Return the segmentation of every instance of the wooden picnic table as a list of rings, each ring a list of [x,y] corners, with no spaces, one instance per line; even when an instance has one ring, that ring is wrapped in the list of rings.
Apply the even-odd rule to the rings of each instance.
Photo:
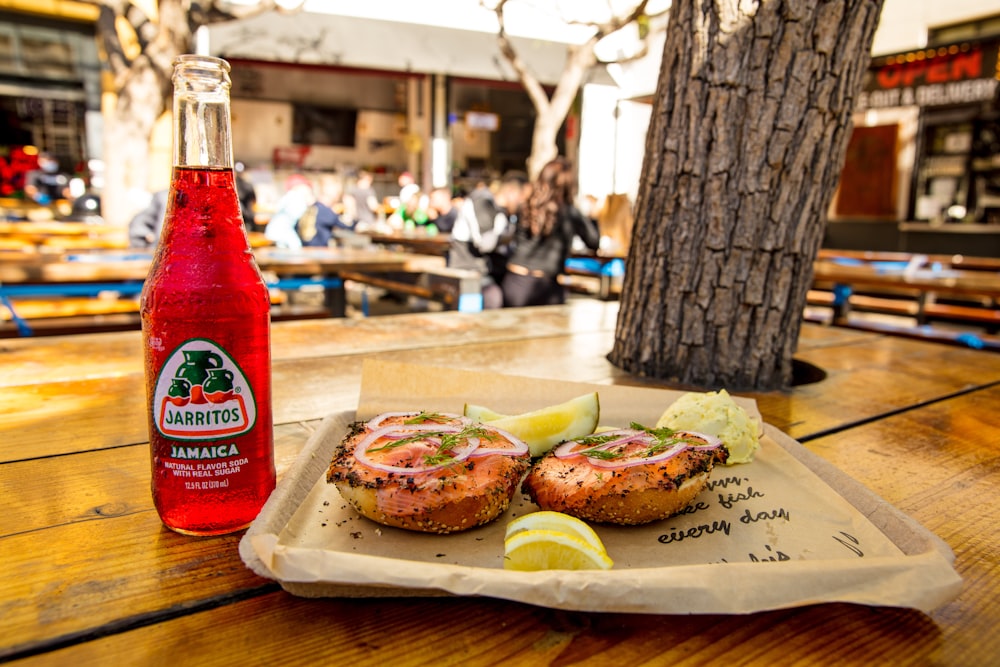
[[[827,282],[849,285],[853,287],[906,289],[924,293],[984,297],[995,300],[1000,299],[1000,273],[954,269],[943,269],[923,268],[914,270],[888,269],[866,264],[855,265],[838,263],[833,261],[816,261],[814,265],[813,282]]]
[[[124,249],[128,247],[127,230],[120,226],[69,221],[50,220],[25,222],[15,221],[0,221],[0,238],[11,249],[21,248],[54,253],[76,250],[101,249]]]
[[[922,325],[933,317],[973,322],[994,330],[1000,323],[1000,272],[984,270],[968,270],[938,267],[918,268],[913,264],[904,268],[896,265],[881,266],[876,263],[845,263],[832,260],[819,260],[814,263],[813,285],[833,289],[829,297],[833,312],[833,322],[837,324],[849,324],[852,305],[856,300],[871,302],[873,310],[907,314],[914,317],[918,325]],[[852,292],[867,291],[894,297],[902,295],[911,297],[915,300],[909,305],[895,298],[888,299],[866,296],[856,298]],[[939,297],[964,300],[970,305],[938,304]]]
[[[90,252],[55,257],[43,254],[21,256],[17,259],[0,257],[0,296],[11,300],[0,304],[0,322],[14,319],[14,315],[26,321],[45,319],[57,324],[58,318],[82,317],[86,323],[97,317],[118,314],[118,319],[103,319],[98,326],[134,328],[134,319],[140,305],[135,298],[118,299],[114,296],[134,297],[141,289],[152,260],[150,251]],[[323,290],[323,311],[334,317],[343,317],[346,312],[345,277],[359,271],[382,272],[403,270],[411,267],[420,268],[426,260],[418,256],[376,248],[304,248],[297,250],[285,250],[273,247],[261,247],[254,251],[259,266],[269,279],[268,284],[279,289],[294,290],[307,285]]]
[[[24,257],[14,260],[5,260],[0,255],[0,283],[58,283],[144,280],[151,265],[151,251],[123,251],[118,252],[89,252],[55,258],[44,256]],[[265,246],[254,251],[260,269],[280,275],[303,275],[308,274],[335,275],[342,270],[367,271],[390,271],[403,269],[414,257],[408,254],[378,249],[334,248],[307,248],[288,250]]]
[[[373,243],[393,247],[397,247],[403,251],[436,256],[446,256],[450,247],[450,234],[440,233],[432,235],[421,229],[409,231],[400,231],[389,233],[371,231],[359,232],[360,235],[370,238]]]
[[[807,324],[803,327],[797,358],[826,370],[825,380],[786,391],[755,395],[764,418],[942,537],[954,550],[964,585],[959,597],[932,612],[828,603],[734,617],[721,615],[663,616],[566,612],[486,598],[308,599],[294,597],[246,569],[236,551],[240,535],[187,538],[163,529],[151,504],[140,339],[138,331],[0,341],[0,485],[5,507],[0,514],[0,660],[23,658],[18,664],[351,664],[737,664],[974,665],[995,663],[1000,651],[1000,527],[993,514],[1000,480],[1000,355],[862,332]],[[613,339],[618,303],[583,300],[562,306],[477,313],[410,314],[357,321],[315,319],[273,325],[273,382],[277,468],[283,476],[323,416],[357,406],[362,359],[371,357],[594,383],[660,384],[625,375],[604,359]]]
[[[1000,258],[972,256],[957,254],[927,254],[892,251],[849,250],[830,249],[825,248],[818,251],[817,259],[824,260],[850,259],[865,262],[892,262],[906,264],[918,257],[922,266],[931,266],[935,264],[939,264],[946,268],[960,269],[974,271],[1000,271]]]

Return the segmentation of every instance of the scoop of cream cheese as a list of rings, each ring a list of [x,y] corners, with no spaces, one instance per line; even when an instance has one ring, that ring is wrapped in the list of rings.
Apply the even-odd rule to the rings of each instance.
[[[686,393],[667,408],[655,426],[659,428],[665,427],[677,430],[690,430],[718,437],[723,442],[729,453],[727,465],[750,462],[760,446],[759,441],[760,425],[722,389],[718,392],[696,393]]]

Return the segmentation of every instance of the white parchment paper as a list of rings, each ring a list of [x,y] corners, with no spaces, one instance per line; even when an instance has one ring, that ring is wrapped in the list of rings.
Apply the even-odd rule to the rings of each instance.
[[[766,426],[761,448],[753,463],[716,467],[708,487],[682,515],[641,527],[594,526],[616,565],[611,571],[512,572],[502,569],[504,526],[510,518],[538,509],[519,493],[505,516],[487,526],[450,536],[427,535],[380,526],[357,515],[324,478],[333,451],[356,414],[349,412],[330,416],[312,438],[239,545],[244,560],[257,574],[278,580],[289,592],[308,596],[438,595],[447,594],[491,596],[558,608],[592,611],[667,613],[742,613],[832,601],[932,609],[957,595],[961,585],[949,548],[923,528],[773,427]],[[535,409],[595,390],[600,392],[603,425],[616,426],[635,421],[651,424],[680,393],[656,389],[587,385],[386,362],[366,362],[357,417],[364,419],[383,411],[416,409],[461,412],[464,402],[485,404],[501,412],[515,413]],[[739,400],[754,414],[758,414],[753,401]]]

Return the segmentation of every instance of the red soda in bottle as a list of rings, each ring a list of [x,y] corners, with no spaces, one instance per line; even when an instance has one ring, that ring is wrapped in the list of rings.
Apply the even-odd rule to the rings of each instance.
[[[254,519],[275,485],[270,376],[270,307],[267,289],[250,249],[239,206],[232,163],[228,63],[215,57],[184,55],[174,62],[174,166],[162,234],[142,293],[141,312],[152,467],[152,496],[163,524],[179,533],[199,535],[225,534],[245,527]]]

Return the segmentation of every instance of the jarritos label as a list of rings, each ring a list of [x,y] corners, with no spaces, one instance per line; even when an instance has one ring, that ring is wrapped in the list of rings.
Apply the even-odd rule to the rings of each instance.
[[[250,384],[238,365],[224,349],[209,339],[196,338],[185,341],[172,352],[161,368],[156,382],[153,406],[156,428],[162,435],[179,440],[206,440],[245,434],[252,429],[256,421],[256,405]]]

